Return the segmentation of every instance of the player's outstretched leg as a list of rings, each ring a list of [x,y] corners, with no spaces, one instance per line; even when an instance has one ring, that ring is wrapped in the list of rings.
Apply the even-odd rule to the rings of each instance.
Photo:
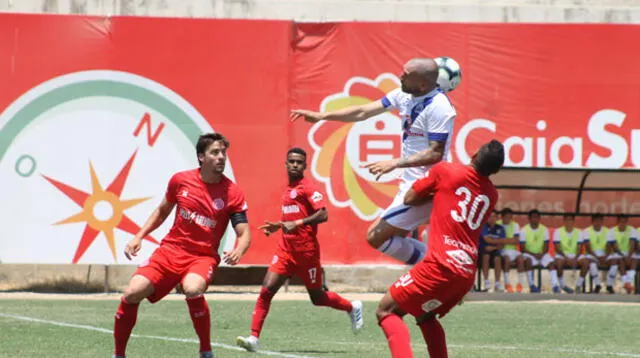
[[[208,285],[206,280],[198,274],[192,273],[188,273],[181,282],[182,289],[185,294],[190,316],[193,324],[194,329],[199,339],[200,344],[199,349],[201,358],[209,358],[213,357],[211,346],[211,324],[210,311],[207,303],[203,295],[206,290]]]
[[[333,308],[337,310],[343,311],[348,313],[350,318],[353,332],[357,333],[364,327],[363,313],[362,311],[363,305],[361,301],[351,301],[351,302],[334,292],[330,292],[319,289],[307,289],[313,304],[317,306],[324,306]]]
[[[418,325],[420,328],[428,348],[429,356],[431,358],[447,358],[448,356],[445,333],[443,328],[433,314],[426,314],[426,315],[418,319]]]
[[[385,335],[388,343],[392,358],[412,358],[413,354],[411,348],[409,328],[405,325],[402,317],[406,314],[397,307],[397,304],[389,292],[387,292],[380,302],[376,312],[377,320]]]
[[[115,315],[114,330],[113,334],[114,338],[115,348],[114,357],[118,358],[126,356],[126,347],[133,328],[136,322],[139,303],[154,292],[154,288],[150,280],[140,275],[136,275],[132,277],[127,288],[124,293],[119,306]]]
[[[426,253],[427,247],[422,241],[409,238],[406,237],[408,231],[394,226],[390,224],[382,218],[378,218],[370,227],[367,233],[367,241],[373,248],[406,264],[413,265],[421,261],[424,257]]]
[[[268,314],[273,296],[274,296],[285,281],[286,277],[277,274],[271,271],[268,271],[264,278],[262,287],[252,315],[251,331],[251,335],[247,337],[238,336],[236,340],[237,345],[251,352],[256,352],[259,348],[259,339],[263,326],[265,320]]]

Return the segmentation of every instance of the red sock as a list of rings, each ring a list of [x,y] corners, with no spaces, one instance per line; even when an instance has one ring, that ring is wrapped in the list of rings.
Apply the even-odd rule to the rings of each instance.
[[[424,322],[419,325],[428,348],[430,358],[447,358],[448,356],[446,344],[446,339],[444,330],[438,320],[434,318]]]
[[[261,290],[253,312],[252,318],[251,329],[251,335],[259,338],[264,322],[269,311],[271,302],[274,294],[263,287]]]
[[[331,291],[327,292],[324,292],[324,296],[313,304],[320,306],[327,306],[341,311],[350,312],[353,308],[351,303],[336,293]]]
[[[115,316],[114,331],[113,335],[115,343],[115,355],[123,357],[125,356],[126,347],[132,331],[137,319],[137,315],[139,304],[132,304],[128,303],[122,298]]]
[[[210,337],[211,327],[210,313],[209,308],[204,296],[197,296],[199,297],[187,298],[186,300],[195,331],[199,338],[200,344],[200,352],[206,352],[211,351],[211,341]]]
[[[413,358],[413,353],[411,349],[409,330],[400,316],[393,314],[389,314],[380,320],[379,324],[383,330],[387,339],[392,358]]]

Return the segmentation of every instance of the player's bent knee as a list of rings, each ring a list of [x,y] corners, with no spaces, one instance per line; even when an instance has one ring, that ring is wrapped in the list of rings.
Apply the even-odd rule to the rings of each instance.
[[[139,303],[154,292],[154,287],[150,280],[143,276],[139,275],[135,275],[131,280],[128,286],[125,290],[123,294],[123,298],[126,302],[131,304],[135,304]]]
[[[206,290],[208,285],[205,279],[198,275],[189,273],[185,278],[181,284],[183,292],[186,297],[195,297],[203,294]]]
[[[312,290],[314,291],[309,291],[309,296],[311,301],[313,305],[317,306],[321,306],[325,304],[326,300],[326,292],[321,290]]]

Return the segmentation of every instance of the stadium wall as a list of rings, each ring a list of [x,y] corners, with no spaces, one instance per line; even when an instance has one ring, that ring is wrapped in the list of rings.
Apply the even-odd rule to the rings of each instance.
[[[368,246],[362,234],[395,194],[397,181],[392,174],[377,181],[359,164],[399,154],[401,137],[398,116],[392,112],[359,124],[323,123],[289,123],[289,108],[334,109],[378,99],[400,84],[395,74],[406,59],[417,55],[433,57],[446,54],[458,60],[465,72],[461,86],[449,95],[460,114],[455,124],[451,160],[466,163],[476,147],[493,136],[506,142],[509,165],[533,166],[640,167],[639,90],[640,69],[629,59],[636,49],[627,45],[628,39],[640,38],[640,28],[635,26],[571,25],[362,23],[298,24],[286,21],[197,20],[132,17],[100,17],[0,14],[0,152],[1,199],[0,217],[12,218],[0,226],[0,261],[7,263],[76,263],[113,264],[126,262],[121,249],[160,201],[171,173],[194,166],[193,144],[200,132],[215,130],[228,135],[233,143],[227,172],[246,192],[253,229],[254,244],[242,263],[261,265],[269,264],[276,242],[256,231],[257,223],[279,217],[281,188],[284,182],[283,155],[290,146],[302,146],[310,152],[309,174],[320,184],[331,216],[321,229],[320,240],[325,264],[391,264],[395,263]],[[574,193],[555,192],[543,194],[526,191],[503,194],[499,205],[523,210],[526,204],[556,211],[573,210]],[[640,214],[640,192],[625,195],[591,191],[582,198],[594,210]],[[148,238],[134,264],[146,259],[172,223],[169,219],[153,236]],[[220,250],[228,250],[234,246],[235,235],[229,228]],[[558,225],[557,219],[544,218],[548,226]],[[623,76],[611,76],[611,67]]]
[[[132,16],[225,18],[246,19],[271,19],[292,20],[305,22],[332,21],[386,21],[419,22],[509,22],[576,23],[640,23],[639,0],[491,0],[487,1],[457,0],[446,1],[438,0],[172,0],[0,0],[0,11],[112,16],[121,15]]]

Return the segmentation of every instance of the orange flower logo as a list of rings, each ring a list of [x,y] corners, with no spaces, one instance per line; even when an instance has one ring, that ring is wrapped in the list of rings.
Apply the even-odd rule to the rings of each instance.
[[[347,123],[322,121],[315,124],[308,133],[308,140],[314,151],[311,172],[316,179],[325,184],[328,197],[332,204],[338,207],[350,207],[362,220],[373,221],[391,201],[397,191],[399,170],[382,176],[378,182],[362,165],[372,162],[389,159],[400,156],[401,152],[401,121],[397,113],[387,112],[361,122]],[[398,79],[394,74],[382,74],[374,80],[361,77],[352,77],[345,85],[343,92],[331,95],[324,99],[320,108],[322,112],[338,110],[349,106],[366,104],[380,99],[387,93],[401,85]]]

